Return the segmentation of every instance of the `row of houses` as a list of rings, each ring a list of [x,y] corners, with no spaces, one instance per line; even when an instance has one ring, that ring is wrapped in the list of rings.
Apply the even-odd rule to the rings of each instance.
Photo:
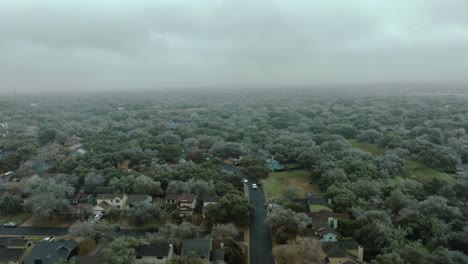
[[[66,260],[70,260],[73,256],[76,264],[96,264],[103,263],[103,256],[99,254],[92,256],[77,256],[79,248],[77,242],[73,240],[67,240],[48,242],[41,242],[33,243],[21,237],[0,237],[0,263],[13,264],[53,264],[61,259]],[[133,263],[136,264],[145,263],[164,264],[174,257],[174,249],[172,244],[167,243],[157,244],[158,245],[146,244],[139,245],[134,248],[136,253]],[[211,239],[187,239],[181,241],[181,254],[182,256],[190,252],[194,253],[203,260],[204,263],[214,263],[218,261],[224,261],[224,252],[222,249],[218,250],[213,250],[213,243]]]
[[[123,194],[98,194],[96,198],[97,203],[93,208],[93,213],[96,214],[104,213],[107,211],[112,209],[117,210],[121,210],[125,208],[132,207],[134,203],[145,202],[152,202],[152,197],[149,195],[143,195],[135,194],[131,195]],[[175,205],[179,213],[179,217],[185,217],[193,214],[197,204],[197,195],[189,193],[183,193],[181,194],[172,194],[166,195],[165,200],[165,205]],[[202,198],[203,202],[203,209],[205,209],[209,206],[218,202],[220,197],[208,196]]]
[[[306,200],[310,210],[307,214],[312,219],[312,224],[311,228],[307,228],[305,232],[305,236],[314,238],[320,241],[323,250],[327,256],[326,262],[332,264],[353,264],[363,263],[364,251],[363,247],[353,240],[343,240],[341,235],[337,230],[340,221],[345,220],[349,220],[349,216],[347,214],[339,213],[334,213],[330,204],[321,197],[311,192],[307,194]]]
[[[311,226],[307,227],[304,232],[304,236],[313,238],[320,241],[323,249],[327,256],[326,263],[335,264],[344,264],[342,263],[352,264],[363,263],[364,255],[364,248],[354,241],[355,240],[344,239],[341,234],[337,231],[340,221],[346,220],[350,219],[348,214],[338,213],[334,213],[329,202],[325,201],[322,197],[311,192],[306,194],[306,199],[294,199],[293,202],[308,206],[309,210],[306,214],[311,218]],[[270,212],[279,206],[273,206],[269,207]]]

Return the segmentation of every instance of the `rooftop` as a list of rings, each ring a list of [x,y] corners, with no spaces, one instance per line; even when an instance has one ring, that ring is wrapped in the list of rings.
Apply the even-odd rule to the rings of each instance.
[[[25,249],[9,249],[5,247],[1,246],[0,247],[0,263],[7,263],[10,261],[17,261],[21,258],[24,253]]]
[[[344,263],[353,263],[358,264],[356,263],[361,263],[357,257],[346,251],[341,242],[322,242],[321,245],[323,250],[329,258],[347,258],[347,261]]]
[[[52,264],[61,259],[65,259],[67,260],[75,254],[76,254],[78,243],[74,241],[68,240],[69,241],[46,242],[40,242],[36,243],[28,257],[24,263],[27,264],[35,264],[34,260],[37,258],[41,258],[43,264]]]
[[[168,256],[170,250],[172,246],[173,245],[169,244],[163,243],[164,244],[154,245],[140,245],[135,248],[137,256]]]
[[[196,198],[197,196],[194,194],[186,193],[182,193],[184,194],[172,194],[166,195],[166,200],[184,201],[188,201],[193,202]]]
[[[124,198],[124,194],[97,194],[97,195],[96,199],[99,200],[108,200],[116,198],[122,199]]]
[[[191,251],[195,252],[195,254],[201,257],[210,258],[210,253],[211,249],[212,241],[211,239],[184,239],[186,240],[182,240],[182,246],[181,255],[183,255]]]

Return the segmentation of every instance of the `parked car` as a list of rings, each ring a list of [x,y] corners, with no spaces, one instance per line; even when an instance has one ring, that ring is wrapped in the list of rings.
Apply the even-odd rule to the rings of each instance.
[[[8,176],[13,174],[13,171],[9,171],[5,173],[4,176]]]
[[[8,222],[3,225],[5,227],[13,228],[17,226],[18,225],[14,222]]]
[[[271,203],[267,205],[269,206],[267,207],[272,208],[276,208],[280,206],[277,204]]]
[[[245,183],[248,183],[248,180],[247,179],[243,179],[244,184]]]
[[[50,242],[54,241],[55,237],[51,236],[52,237],[47,237],[42,240],[45,242]]]
[[[252,184],[252,186],[253,190],[257,190],[257,184],[253,183],[255,184]]]
[[[98,220],[102,218],[103,214],[101,213],[94,215],[93,219],[94,218],[96,220]]]
[[[147,228],[147,232],[150,233],[152,233],[153,234],[158,232],[159,230],[160,229],[156,226],[150,226]]]

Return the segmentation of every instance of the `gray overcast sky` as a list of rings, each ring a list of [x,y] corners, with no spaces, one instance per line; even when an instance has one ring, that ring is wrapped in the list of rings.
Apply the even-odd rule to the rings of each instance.
[[[297,1],[259,0],[255,1],[191,0],[184,1],[94,0],[0,0],[0,92],[9,92],[14,85],[19,92],[32,91],[58,91],[182,87],[223,87],[272,86],[388,82],[413,82],[468,81],[468,0],[311,0]]]

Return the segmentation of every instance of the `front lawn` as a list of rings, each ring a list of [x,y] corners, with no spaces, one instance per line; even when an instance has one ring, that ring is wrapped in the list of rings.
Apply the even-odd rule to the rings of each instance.
[[[23,222],[22,226],[46,227],[68,227],[72,225],[75,221],[76,220],[70,219],[62,215],[55,215],[51,217],[45,217],[31,216],[31,214],[29,214],[30,218]]]
[[[317,185],[313,184],[310,184],[311,177],[310,176],[310,171],[304,170],[295,170],[293,171],[273,172],[269,174],[268,178],[261,180],[265,194],[267,198],[277,197],[281,192],[284,187],[288,185],[294,185],[298,187],[301,191],[304,198],[307,192],[313,192],[319,194],[321,193]]]
[[[14,222],[18,225],[20,225],[31,217],[31,214],[29,213],[15,214],[1,214],[0,212],[0,223],[10,222]]]
[[[302,167],[297,163],[284,163],[286,164],[282,164],[284,165],[286,169],[299,169]]]

